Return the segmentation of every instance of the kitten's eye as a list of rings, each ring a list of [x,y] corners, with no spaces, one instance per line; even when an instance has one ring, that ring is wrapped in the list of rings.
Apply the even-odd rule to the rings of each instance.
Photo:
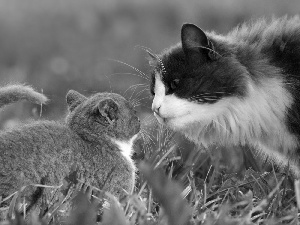
[[[176,89],[178,85],[180,80],[178,79],[174,79],[172,82],[171,80],[170,87],[172,90]]]

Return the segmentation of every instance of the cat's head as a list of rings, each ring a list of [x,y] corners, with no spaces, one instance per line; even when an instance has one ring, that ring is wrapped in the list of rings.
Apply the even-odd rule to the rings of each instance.
[[[66,120],[69,127],[83,138],[89,140],[96,140],[100,137],[107,137],[127,141],[129,140],[140,131],[140,122],[133,107],[131,105],[127,100],[118,94],[112,93],[98,93],[90,97],[86,97],[79,93],[71,89],[67,94],[66,98],[68,106],[69,112]]]
[[[233,56],[233,49],[228,48],[228,44],[220,37],[216,35],[208,35],[195,25],[191,24],[186,24],[182,26],[181,35],[181,42],[157,55],[149,53],[151,57],[150,64],[153,68],[150,88],[151,92],[154,97],[152,105],[152,109],[158,121],[170,127],[175,130],[182,130],[197,122],[205,124],[209,124],[217,115],[221,114],[229,100],[233,98],[241,98],[246,94],[247,71]]]

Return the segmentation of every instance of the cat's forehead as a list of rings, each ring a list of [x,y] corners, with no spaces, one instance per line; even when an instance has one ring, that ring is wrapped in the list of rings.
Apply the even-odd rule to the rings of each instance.
[[[111,99],[115,101],[116,102],[121,103],[123,102],[124,103],[128,101],[122,96],[116,93],[104,92],[100,93],[98,93],[94,95],[91,97],[91,101],[99,101],[107,99]]]
[[[101,92],[103,93],[98,93],[90,97],[90,99],[88,101],[92,104],[96,104],[101,101],[108,99],[112,99],[115,102],[120,106],[123,108],[133,108],[128,100],[125,99],[122,95],[115,93],[105,92]]]
[[[167,80],[172,79],[181,78],[187,75],[187,64],[185,56],[183,51],[181,47],[181,45],[177,45],[166,51],[164,52],[160,55],[156,65],[156,73],[160,74],[162,80]]]

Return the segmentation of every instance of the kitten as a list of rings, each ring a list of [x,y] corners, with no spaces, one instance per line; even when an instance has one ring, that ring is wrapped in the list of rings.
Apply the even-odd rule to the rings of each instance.
[[[38,121],[27,124],[15,129],[0,133],[0,194],[6,196],[18,190],[24,186],[32,184],[60,185],[66,177],[75,171],[82,176],[85,182],[102,190],[107,191],[120,198],[126,195],[125,191],[130,193],[134,189],[136,167],[131,159],[133,141],[135,140],[140,129],[140,123],[135,111],[129,102],[119,95],[112,93],[100,93],[86,97],[75,91],[70,90],[66,96],[69,112],[66,118],[66,122],[46,121]],[[29,186],[22,192],[27,198],[30,204],[34,203],[41,195],[35,187]],[[45,194],[51,190],[44,189]]]
[[[183,134],[197,144],[207,146],[216,144],[228,147],[249,145],[273,159],[281,167],[288,165],[296,177],[300,176],[299,162],[300,148],[300,44],[300,17],[289,18],[285,17],[269,21],[261,20],[247,24],[243,24],[224,36],[209,32],[205,32],[193,24],[183,24],[181,31],[181,42],[163,51],[159,56],[149,52],[151,59],[150,63],[153,67],[151,83],[151,92],[154,96],[152,107],[154,114],[159,122]]]

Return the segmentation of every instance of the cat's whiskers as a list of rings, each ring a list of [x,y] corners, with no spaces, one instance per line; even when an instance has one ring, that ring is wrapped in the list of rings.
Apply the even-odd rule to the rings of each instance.
[[[167,72],[165,67],[162,61],[162,60],[157,54],[153,53],[151,49],[147,47],[143,46],[135,46],[138,47],[145,51],[151,56],[155,58],[156,58],[159,63],[161,68],[161,72],[164,74],[168,73]]]
[[[172,142],[173,135],[174,137],[175,132],[173,131],[169,128],[165,126],[159,125],[159,130],[157,139],[160,140],[161,140],[162,138],[163,142],[160,142],[159,146],[161,150],[162,149],[165,147],[171,147],[171,145],[175,143]]]
[[[133,108],[134,107],[135,107],[141,104],[140,103],[141,100],[149,98],[148,96],[140,98],[139,98],[132,101]]]
[[[158,122],[154,116],[153,114],[149,114],[149,115],[143,118],[141,122],[141,127],[142,127],[141,129],[145,131],[153,129],[155,129],[155,128],[158,124]]]
[[[152,110],[150,109],[152,108],[147,105],[141,103],[139,104],[134,106],[134,108],[140,106],[141,106],[146,109],[148,110]]]
[[[147,91],[150,92],[150,88],[148,86],[148,85],[144,87],[141,91],[137,92],[136,96],[140,96],[143,92]],[[142,85],[141,87],[143,87]]]
[[[167,74],[167,73],[166,69],[161,59],[159,58],[158,57],[159,64],[160,62],[162,74],[165,74],[163,75]]]
[[[172,139],[173,136],[175,132],[170,129],[166,127],[165,131],[166,135],[165,141],[166,139],[167,141]]]
[[[126,93],[130,91],[128,90],[132,90],[131,96],[128,99],[128,101],[134,106],[132,107],[137,107],[135,106],[136,104],[136,100],[141,94],[143,92],[146,90],[147,90],[147,88],[143,88],[143,87],[146,87],[146,84],[134,84],[136,85],[132,85],[124,91],[123,95],[126,96]],[[136,93],[135,93],[138,88],[140,88],[141,86],[142,88],[142,89],[143,90],[141,90]],[[133,98],[134,95],[137,96]]]
[[[145,46],[139,45],[137,45],[133,48],[139,48],[143,50],[152,55],[155,55],[156,57],[156,54],[154,54],[151,48]]]
[[[153,52],[149,47],[147,47],[139,45],[134,46],[137,47],[145,51],[152,57],[157,59],[158,61],[160,59],[158,55],[154,53]]]
[[[152,134],[151,136],[151,133],[145,129],[141,129],[140,132],[141,135],[146,144],[153,143],[154,143],[153,137],[154,138]]]
[[[150,82],[150,78],[144,73],[135,67],[129,64],[119,60],[113,59],[107,59],[109,60],[120,63],[121,64],[125,65],[131,68],[140,74],[140,78],[141,77]]]
[[[149,91],[149,88],[145,87],[141,90],[139,91],[135,94],[136,97],[134,98],[138,98],[144,93],[142,92]],[[142,85],[141,87],[143,87]],[[148,97],[149,97],[149,96],[148,95]]]
[[[140,131],[142,136],[144,140],[147,145],[146,147],[149,152],[151,152],[153,148],[156,144],[155,140],[158,140],[159,138],[158,132],[154,132],[153,130],[156,130],[158,125],[160,125],[154,116],[151,114],[142,119],[141,124],[142,126]],[[156,137],[153,135],[157,134],[157,136]]]
[[[155,143],[152,136],[150,132],[142,128],[140,131],[140,134],[143,140],[144,145],[143,146],[143,150],[144,154],[145,152],[149,152],[151,150],[151,146],[154,146]]]
[[[123,92],[124,97],[125,96],[129,90],[134,89],[138,88],[136,87],[143,85],[141,84],[135,84],[133,85],[132,85]]]
[[[151,114],[147,116],[141,121],[141,124],[144,126],[148,126],[150,125],[151,127],[154,122],[154,125],[152,126],[155,126],[159,123],[158,122],[154,116],[155,115]]]
[[[123,73],[117,72],[119,73],[112,73],[107,75],[105,75],[109,77],[117,75],[130,75],[139,77],[145,79],[142,75],[134,73],[128,72],[121,72]],[[148,83],[149,80],[146,79]]]
[[[137,92],[136,93],[134,89],[134,93],[131,96],[129,100],[132,105],[134,108],[141,105],[142,100],[149,98],[148,93],[146,97],[143,93],[147,91],[148,92],[149,92],[149,88],[143,88],[143,89]],[[146,106],[144,107],[146,107],[150,109],[150,107]]]
[[[137,88],[137,86],[135,86],[132,88],[133,90],[130,97],[129,97],[128,101],[132,104],[132,98]]]
[[[135,100],[135,104],[134,107],[141,106],[139,105],[146,106],[140,102],[142,101],[142,100],[150,98],[147,96],[146,97],[140,98]],[[151,107],[147,106],[145,107],[151,109]]]

